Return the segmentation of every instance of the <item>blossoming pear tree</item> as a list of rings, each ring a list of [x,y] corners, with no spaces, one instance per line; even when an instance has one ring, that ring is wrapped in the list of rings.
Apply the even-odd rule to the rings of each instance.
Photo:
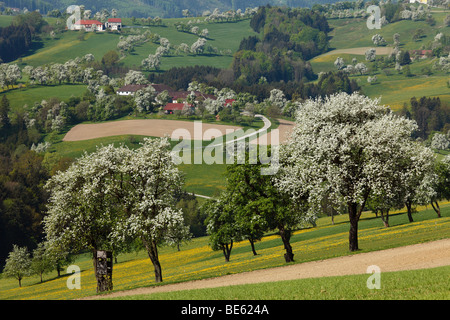
[[[182,185],[182,178],[173,161],[169,142],[165,137],[161,139],[145,139],[140,148],[133,150],[123,146],[116,147],[112,145],[99,148],[96,152],[82,156],[64,172],[60,172],[51,178],[46,186],[50,194],[48,213],[43,222],[48,241],[52,247],[68,249],[74,252],[84,249],[93,250],[94,254],[98,250],[113,250],[120,247],[128,240],[137,238],[142,241],[154,266],[156,282],[162,282],[162,274],[158,256],[157,246],[163,244],[171,244],[189,237],[188,227],[184,226],[184,222],[181,210],[176,210],[174,200]]]
[[[310,203],[310,210],[318,212],[321,199],[326,195],[337,206],[346,205],[350,221],[349,242],[350,251],[358,251],[358,222],[368,200],[369,196],[385,197],[387,201],[407,195],[401,185],[409,182],[410,177],[423,177],[421,163],[427,163],[428,160],[414,161],[417,157],[428,156],[428,152],[411,139],[411,134],[417,127],[416,122],[395,115],[390,109],[380,104],[378,99],[371,99],[357,93],[350,94],[342,93],[321,99],[308,100],[300,106],[296,116],[296,126],[286,146],[281,148],[280,163],[280,176],[277,180],[278,187],[290,193],[293,199],[307,196]],[[411,150],[415,150],[413,160],[412,155]]]

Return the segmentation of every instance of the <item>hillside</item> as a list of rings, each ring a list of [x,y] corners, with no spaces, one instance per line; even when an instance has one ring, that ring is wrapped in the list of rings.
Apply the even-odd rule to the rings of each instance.
[[[84,8],[94,11],[99,11],[104,8],[110,10],[114,8],[118,10],[120,15],[124,17],[134,17],[138,18],[152,16],[152,17],[159,16],[163,18],[167,18],[182,17],[182,11],[187,8],[193,16],[200,16],[205,11],[212,11],[217,8],[221,11],[235,10],[258,7],[259,6],[269,4],[276,6],[303,7],[312,7],[313,4],[332,3],[337,2],[334,0],[321,0],[317,1],[311,0],[212,0],[149,0],[136,1],[130,0],[125,1],[113,0],[106,2],[98,0],[89,1],[85,0],[80,0],[75,3],[86,7]],[[4,0],[6,6],[23,9],[24,6],[29,10],[34,10],[38,9],[43,13],[56,9],[63,10],[69,6],[75,4],[73,0]]]

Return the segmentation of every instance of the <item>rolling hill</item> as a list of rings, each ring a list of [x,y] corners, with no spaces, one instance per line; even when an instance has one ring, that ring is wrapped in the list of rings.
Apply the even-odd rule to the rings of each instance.
[[[165,18],[182,17],[182,10],[187,9],[195,16],[201,15],[206,10],[212,11],[217,8],[221,11],[236,10],[256,7],[268,4],[275,6],[304,7],[310,7],[315,4],[334,3],[336,0],[251,0],[193,0],[140,0],[142,1],[132,0],[123,1],[117,0],[113,0],[106,2],[98,0],[89,1],[87,0],[79,0],[75,2],[71,0],[4,0],[6,6],[23,9],[25,7],[29,10],[34,10],[38,9],[43,13],[56,9],[63,10],[72,4],[84,5],[86,9],[94,11],[99,11],[104,8],[110,10],[114,8],[118,10],[120,15],[124,17],[134,17],[138,18],[152,16],[159,16]]]

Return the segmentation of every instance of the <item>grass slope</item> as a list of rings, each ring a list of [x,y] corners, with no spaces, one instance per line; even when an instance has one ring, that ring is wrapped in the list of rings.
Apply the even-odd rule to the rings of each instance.
[[[207,237],[197,238],[184,246],[178,252],[176,248],[165,247],[160,249],[160,259],[163,270],[164,284],[200,279],[286,265],[283,258],[284,249],[279,236],[275,234],[269,234],[256,244],[257,256],[253,256],[248,242],[244,241],[234,244],[230,262],[225,263],[222,252],[210,250]],[[393,214],[390,218],[391,227],[383,228],[381,220],[370,213],[364,213],[359,225],[359,240],[362,253],[446,238],[450,236],[450,203],[441,203],[442,218],[438,218],[432,209],[420,208],[418,213],[414,214],[415,222],[409,223],[404,210]],[[96,284],[90,254],[83,254],[73,263],[81,268],[81,290],[68,290],[66,284],[68,275],[57,278],[55,272],[44,276],[44,283],[39,283],[38,276],[28,277],[22,281],[23,287],[19,288],[16,279],[0,279],[0,299],[73,299],[96,294]],[[334,226],[329,217],[319,218],[317,227],[298,230],[293,236],[291,240],[297,263],[348,255],[348,233],[349,227],[347,215],[336,216]],[[145,252],[141,251],[136,253],[122,254],[118,256],[118,263],[114,265],[114,290],[122,290],[155,285],[152,265]],[[270,296],[271,299],[290,297],[277,292],[280,296]],[[291,298],[298,298],[293,291]],[[256,291],[265,290],[256,288]]]
[[[393,43],[393,34],[400,33],[400,50],[417,50],[423,46],[427,47],[433,40],[436,34],[440,32],[450,35],[450,27],[443,27],[443,12],[432,12],[433,16],[437,22],[435,26],[431,26],[423,21],[404,20],[386,25],[380,29],[368,30],[365,19],[330,19],[329,23],[333,30],[330,34],[330,48],[339,50],[366,47],[375,47],[371,39],[377,33],[383,36],[391,47]],[[426,75],[423,69],[428,68],[432,70],[435,59],[426,59],[419,61],[415,61],[410,66],[412,77],[406,77],[405,73],[399,73],[392,68],[388,76],[381,70],[372,70],[369,75],[376,75],[378,79],[377,83],[371,85],[367,81],[368,75],[351,75],[350,78],[356,80],[362,88],[363,93],[372,98],[380,97],[383,104],[390,105],[392,109],[397,110],[402,107],[404,103],[409,103],[411,98],[424,96],[439,97],[445,102],[450,102],[450,94],[447,84],[449,80],[448,74],[434,71],[432,75]],[[366,64],[370,68],[372,64],[365,61],[365,55],[345,53],[336,53],[332,51],[315,58],[310,61],[315,73],[335,70],[334,61],[339,57],[343,58],[346,64],[351,64],[353,58]],[[424,36],[418,41],[413,41],[412,36],[418,28],[424,30]]]
[[[186,290],[174,292],[158,293],[143,295],[129,296],[125,298],[114,298],[114,300],[207,300],[326,300],[446,300],[450,299],[448,288],[450,284],[449,279],[445,275],[450,273],[450,266],[436,268],[394,272],[383,272],[381,276],[381,288],[377,290],[369,290],[366,285],[369,275],[358,275],[318,278],[243,285],[237,285],[208,289]]]

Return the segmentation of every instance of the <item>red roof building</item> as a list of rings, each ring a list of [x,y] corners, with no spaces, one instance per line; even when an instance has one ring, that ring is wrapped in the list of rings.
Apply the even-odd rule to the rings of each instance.
[[[96,20],[78,20],[73,26],[75,30],[81,30],[83,29],[87,31],[95,31],[93,30],[99,31],[103,31],[104,29],[104,27],[102,23]]]
[[[133,95],[139,90],[146,88],[149,85],[143,85],[129,84],[131,85],[126,85],[122,87],[115,92],[119,95],[127,96],[132,95]]]
[[[106,27],[107,28],[111,30],[120,30],[122,27],[122,19],[120,18],[109,18],[107,22],[105,23]]]
[[[192,105],[188,104],[180,103],[168,103],[164,108],[165,113],[170,114],[174,112],[175,111],[182,111],[186,105],[192,108]]]

